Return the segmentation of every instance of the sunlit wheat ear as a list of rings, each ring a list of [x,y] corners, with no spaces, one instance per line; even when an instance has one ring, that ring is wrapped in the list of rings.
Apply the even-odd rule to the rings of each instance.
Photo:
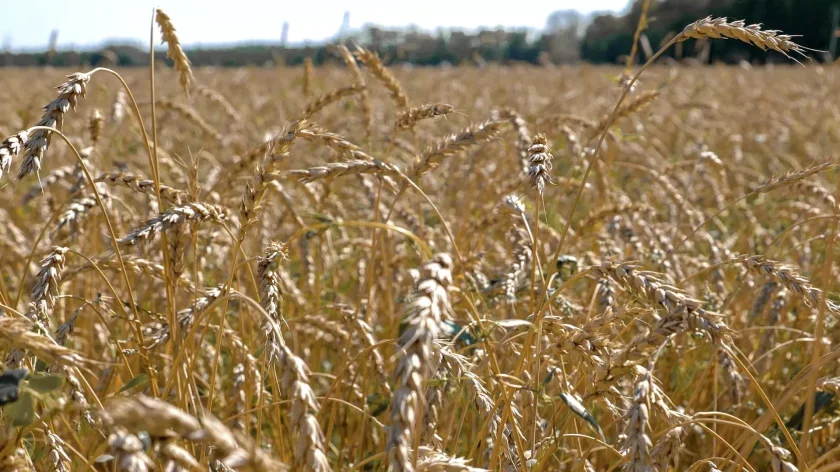
[[[763,193],[767,193],[786,186],[796,184],[816,174],[835,168],[840,164],[840,160],[836,159],[831,159],[809,167],[797,170],[791,170],[781,175],[769,177],[768,181],[753,190],[754,194]]]
[[[109,436],[107,442],[109,447],[109,451],[114,458],[114,467],[120,470],[136,472],[146,472],[152,470],[154,463],[144,452],[144,446],[138,437],[121,428],[115,428]]]
[[[791,458],[791,453],[787,449],[775,445],[770,439],[763,435],[760,435],[760,442],[766,447],[772,458],[770,464],[772,472],[798,472],[799,470],[793,463],[789,461]]]
[[[261,165],[257,167],[250,182],[246,184],[245,191],[240,204],[240,237],[244,237],[246,232],[255,225],[262,208],[262,201],[270,182],[277,177],[276,167],[278,162],[288,157],[290,150],[297,138],[298,131],[305,129],[306,121],[301,120],[291,123],[283,134],[269,144],[270,151],[263,161]]]
[[[286,398],[291,399],[290,417],[293,429],[298,435],[295,450],[296,463],[306,470],[325,472],[331,470],[326,456],[324,452],[324,437],[316,416],[320,407],[310,385],[308,367],[304,361],[298,357],[283,343],[278,343],[276,354],[276,361]]]
[[[182,88],[188,96],[194,82],[194,78],[189,59],[187,57],[182,48],[175,29],[168,15],[158,8],[156,11],[155,19],[161,31],[162,42],[168,43],[167,56],[173,61],[175,69],[178,71],[180,76],[179,81]]]
[[[454,109],[451,105],[439,103],[434,103],[406,109],[400,112],[397,118],[395,125],[395,129],[408,129],[413,128],[418,121],[444,115],[451,113]]]
[[[623,452],[628,460],[624,470],[634,472],[653,471],[653,462],[650,455],[650,450],[653,446],[650,436],[650,407],[651,401],[649,397],[652,388],[651,373],[646,369],[638,377],[634,387],[632,403],[627,413],[627,421],[624,432]]]
[[[309,183],[318,180],[328,180],[344,176],[365,174],[397,176],[402,175],[396,166],[380,161],[350,160],[352,161],[336,162],[327,164],[323,166],[313,167],[308,169],[294,170],[287,171],[283,175],[287,178],[298,178],[300,182]]]
[[[172,280],[178,280],[185,269],[185,252],[188,241],[186,224],[180,224],[172,227],[166,240],[168,248],[167,253],[169,257],[169,278]]]
[[[517,132],[517,139],[516,144],[522,167],[523,172],[527,173],[530,166],[530,156],[529,149],[532,143],[531,137],[525,119],[517,112],[508,108],[494,112],[494,119],[508,120]]]
[[[217,205],[194,202],[171,208],[155,217],[148,220],[142,225],[133,230],[126,236],[118,241],[120,245],[133,245],[150,240],[157,234],[178,225],[182,225],[188,222],[200,222],[207,221],[222,222],[226,220],[228,216],[227,210]]]
[[[32,289],[30,294],[32,302],[36,304],[37,309],[42,321],[47,319],[49,312],[55,304],[55,298],[58,294],[61,272],[63,271],[65,260],[65,255],[69,249],[65,247],[54,246],[49,255],[41,261],[41,268],[36,277],[36,281]]]
[[[112,186],[123,186],[140,193],[155,197],[156,192],[153,180],[145,178],[141,176],[125,172],[110,172],[100,174],[96,177],[95,182],[100,182]],[[161,198],[166,201],[173,204],[178,205],[188,200],[188,196],[186,192],[164,185],[160,185],[160,190]]]
[[[263,327],[266,337],[266,353],[269,364],[277,366],[278,378],[282,379],[283,396],[291,400],[290,416],[292,429],[298,436],[294,451],[297,465],[307,470],[324,472],[331,470],[324,450],[324,436],[316,417],[321,408],[310,385],[309,370],[305,362],[289,349],[279,331],[279,323],[281,319],[281,296],[279,264],[288,258],[286,247],[278,243],[270,243],[266,248],[263,256],[258,259],[258,274],[261,304],[271,319],[264,322]]]
[[[203,296],[197,297],[189,307],[178,311],[176,315],[180,333],[184,333],[188,332],[199,315],[218,298],[222,295],[222,289],[219,287],[211,287],[204,290]],[[170,340],[171,328],[167,323],[160,324],[156,323],[149,326],[144,326],[144,336],[149,343],[147,347],[149,349],[163,344]]]
[[[88,131],[91,143],[92,146],[96,146],[98,143],[101,136],[104,124],[104,119],[101,113],[97,108],[91,111],[88,122]]]
[[[132,398],[123,397],[111,401],[100,415],[112,433],[112,438],[116,435],[123,437],[129,436],[129,432],[146,432],[152,439],[165,438],[181,439],[205,443],[211,447],[210,459],[219,461],[225,466],[231,468],[245,468],[251,470],[286,470],[285,465],[276,460],[255,445],[250,437],[230,430],[222,423],[208,413],[197,418],[161,400],[140,395]],[[133,454],[142,454],[143,449],[142,445]],[[130,447],[126,452],[133,452],[137,447]],[[148,469],[118,469],[121,470],[149,470]],[[109,444],[113,443],[109,437]]]
[[[452,258],[447,254],[438,254],[422,267],[410,304],[406,307],[403,322],[405,327],[399,341],[397,354],[399,358],[395,372],[397,389],[394,393],[391,405],[391,422],[386,449],[389,454],[389,469],[393,471],[413,471],[412,460],[410,451],[417,418],[417,411],[424,396],[424,384],[428,379],[434,339],[438,336],[442,316],[450,310],[448,287],[452,284]]]
[[[13,159],[17,157],[24,143],[27,141],[28,135],[26,131],[21,131],[5,139],[0,145],[0,178],[4,172],[9,173]]]
[[[762,256],[751,256],[741,255],[736,260],[741,263],[749,270],[771,281],[780,283],[787,287],[790,291],[803,298],[808,305],[817,306],[820,301],[825,298],[824,292],[818,288],[814,287],[808,279],[800,275],[795,267],[790,267],[779,262],[767,259]],[[828,310],[834,313],[840,313],[840,306],[836,303],[830,300],[826,300]]]
[[[448,136],[428,147],[420,157],[419,161],[415,162],[407,173],[411,177],[421,176],[438,166],[445,158],[454,154],[495,138],[507,123],[503,121],[491,120],[470,126],[457,133]]]
[[[552,162],[553,157],[546,143],[545,135],[540,133],[534,136],[532,140],[533,144],[528,148],[529,156],[528,178],[530,186],[537,189],[538,194],[542,196],[546,182],[553,183],[551,179]]]
[[[45,424],[44,425],[45,438],[47,446],[46,455],[46,459],[56,472],[70,472],[71,460],[65,449],[65,443],[61,437],[57,435]]]
[[[469,465],[470,461],[456,456],[451,456],[439,451],[434,450],[428,447],[422,446],[419,448],[417,470],[419,472],[487,472],[487,469],[473,467]]]
[[[355,82],[364,87],[360,94],[360,101],[364,119],[366,136],[370,137],[373,120],[373,114],[370,102],[370,97],[366,85],[365,79],[353,55],[344,44],[338,46],[346,65],[350,68],[355,78]]]
[[[635,97],[630,101],[622,105],[615,114],[613,125],[622,119],[630,116],[645,108],[659,96],[659,91],[654,90],[642,93]],[[592,128],[587,136],[587,140],[594,138],[601,134],[607,127],[610,122],[610,115],[604,115],[594,128]]]
[[[357,58],[369,68],[371,72],[391,94],[392,98],[399,108],[409,108],[409,103],[408,98],[401,84],[383,64],[378,54],[357,45],[355,54]]]
[[[42,261],[42,266],[31,295],[32,300],[27,306],[27,310],[23,313],[23,317],[31,322],[33,339],[43,338],[51,341],[49,330],[50,312],[54,304],[54,295],[58,295],[57,290],[60,279],[60,271],[54,271],[63,266],[63,255],[59,250],[67,248],[54,248],[60,254],[56,257],[49,256]],[[21,368],[26,354],[24,349],[14,347],[7,352],[5,361],[7,366],[11,368]],[[56,287],[56,293],[47,292],[47,296],[35,294],[39,284],[52,285]],[[50,267],[60,261],[62,266]]]
[[[0,317],[0,345],[8,347],[12,350],[27,351],[49,363],[58,363],[64,366],[76,367],[91,363],[75,351],[59,345],[48,335],[39,333],[33,330],[33,322],[22,318],[8,317]]]
[[[357,84],[352,85],[336,89],[326,93],[318,97],[313,101],[309,103],[305,109],[300,114],[298,119],[301,120],[305,119],[322,110],[329,105],[336,102],[342,98],[358,93],[366,88],[363,85]]]
[[[288,259],[288,251],[285,245],[273,242],[268,244],[262,256],[258,258],[258,269],[257,274],[260,290],[260,300],[261,304],[273,321],[277,323],[281,323],[281,304],[282,302],[280,276],[278,272],[280,262]],[[273,338],[274,332],[270,324],[266,322],[264,326],[267,335]]]
[[[44,126],[62,131],[65,115],[71,108],[75,110],[79,97],[85,97],[86,86],[90,79],[90,74],[82,73],[75,73],[67,77],[68,81],[58,87],[59,93],[57,98],[45,106],[42,118],[37,122],[35,126]],[[22,151],[22,161],[17,177],[21,179],[32,173],[40,170],[42,161],[49,147],[52,136],[52,131],[37,129],[29,134]]]
[[[792,41],[794,36],[783,34],[777,30],[763,30],[759,24],[755,24],[747,26],[743,20],[731,21],[726,18],[714,18],[710,16],[690,24],[679,34],[678,41],[683,41],[690,38],[700,39],[707,38],[727,38],[736,39],[746,43],[754,45],[764,50],[771,49],[789,57],[789,53],[797,53],[803,56],[806,49]]]
[[[165,100],[161,100],[156,103],[160,108],[173,111],[185,119],[193,124],[204,132],[206,136],[211,138],[223,144],[225,140],[224,136],[203,119],[194,109],[184,104]]]
[[[526,281],[533,258],[533,243],[530,235],[526,229],[521,225],[516,225],[511,228],[508,234],[508,237],[513,245],[513,259],[509,268],[501,279],[501,288],[506,300],[510,304],[514,304],[517,299],[516,293],[522,284]]]
[[[366,153],[358,146],[352,143],[342,136],[335,133],[326,132],[316,128],[302,130],[297,133],[298,137],[311,141],[322,143],[331,148],[347,156],[348,160],[355,160],[374,161],[375,159]]]
[[[201,96],[218,105],[233,122],[235,126],[240,126],[243,120],[241,115],[225,96],[215,90],[209,88],[201,85],[196,85],[194,88],[196,94]]]
[[[96,205],[95,195],[91,194],[80,197],[69,202],[64,212],[58,218],[56,226],[56,232],[69,225],[71,233],[76,233],[80,232],[80,228],[79,224]]]
[[[118,124],[122,122],[125,117],[127,104],[126,103],[126,94],[124,89],[120,88],[115,95],[114,99],[111,104],[111,109],[110,122],[113,124]]]

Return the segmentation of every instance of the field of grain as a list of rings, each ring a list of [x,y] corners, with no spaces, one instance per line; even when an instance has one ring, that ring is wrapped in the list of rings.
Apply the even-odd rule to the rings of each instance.
[[[589,67],[385,68],[370,53],[337,49],[331,66],[225,70],[158,67],[154,72],[139,69],[66,76],[79,71],[4,69],[0,106],[0,190],[0,342],[8,370],[0,377],[2,470],[288,470],[749,471],[838,470],[840,366],[837,247],[840,84],[835,69],[804,61],[805,66],[695,68],[663,63],[646,70],[610,121],[622,92],[621,68]]]

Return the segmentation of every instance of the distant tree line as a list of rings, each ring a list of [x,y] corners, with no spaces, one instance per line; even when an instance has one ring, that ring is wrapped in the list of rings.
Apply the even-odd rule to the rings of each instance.
[[[572,10],[558,11],[550,15],[542,32],[494,29],[472,33],[441,30],[433,34],[416,30],[390,30],[368,25],[360,32],[338,38],[333,42],[358,43],[377,51],[388,63],[410,63],[418,65],[468,64],[481,65],[489,62],[545,64],[561,64],[582,61],[597,63],[618,63],[631,51],[633,35],[639,20],[643,0],[632,0],[623,15],[601,14],[586,17]],[[804,46],[819,50],[835,49],[840,6],[839,0],[651,0],[648,16],[648,25],[642,39],[644,46],[637,60],[643,59],[645,50],[654,51],[686,25],[707,15],[742,19],[790,34],[802,34],[796,41]],[[187,50],[189,57],[196,66],[232,67],[300,64],[308,56],[318,65],[341,61],[329,44],[286,47],[279,43],[246,45],[233,47]],[[100,51],[88,52],[69,51],[17,54],[6,52],[0,61],[1,65],[69,67],[85,65],[148,66],[148,52],[132,46],[110,46]],[[672,49],[666,54],[672,58],[708,62],[761,61],[780,58],[734,41],[696,41],[690,40]],[[164,52],[158,52],[155,61],[166,62]],[[820,53],[813,53],[817,59],[827,59]]]

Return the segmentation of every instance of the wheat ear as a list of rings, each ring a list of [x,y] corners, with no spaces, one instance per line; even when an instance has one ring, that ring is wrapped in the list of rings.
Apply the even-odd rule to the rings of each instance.
[[[65,115],[70,108],[75,110],[79,97],[85,97],[86,86],[92,76],[87,73],[75,73],[68,76],[68,81],[57,87],[59,91],[58,97],[44,107],[45,112],[36,125],[62,130]],[[38,128],[29,134],[23,148],[22,162],[18,174],[18,178],[22,179],[31,173],[39,171],[45,154],[49,147],[53,131]]]
[[[726,18],[713,18],[709,16],[686,26],[678,37],[677,41],[683,41],[692,38],[696,39],[713,38],[730,38],[754,45],[764,50],[771,49],[789,57],[789,53],[797,53],[804,56],[805,48],[792,41],[794,36],[783,34],[777,30],[763,30],[760,24],[755,24],[747,26],[743,20],[731,21]]]
[[[13,158],[17,157],[23,145],[28,140],[28,135],[26,131],[21,131],[5,139],[0,145],[0,178],[3,172],[9,172],[10,170]]]
[[[132,230],[129,234],[118,241],[122,245],[134,245],[152,239],[156,234],[187,222],[196,222],[209,221],[222,222],[226,220],[228,216],[226,209],[217,205],[195,202],[190,202],[180,206],[171,208],[148,220],[142,225]]]
[[[449,299],[448,288],[452,282],[452,258],[447,254],[437,254],[421,268],[420,278],[416,284],[411,303],[407,306],[404,317],[405,329],[399,340],[398,361],[395,374],[398,387],[393,396],[391,407],[391,426],[386,447],[389,454],[389,471],[414,471],[410,455],[417,411],[424,396],[424,384],[430,375],[429,369],[432,356],[433,343],[438,334],[442,316],[451,309]]]
[[[287,178],[299,177],[300,182],[309,183],[318,180],[327,180],[348,175],[368,174],[397,176],[401,175],[400,171],[395,165],[376,160],[372,161],[360,160],[352,160],[341,162],[335,162],[320,166],[305,169],[288,171],[283,175]]]
[[[368,50],[358,46],[356,48],[356,57],[370,69],[373,74],[388,90],[398,107],[402,109],[409,107],[409,103],[408,98],[402,86],[389,70],[383,64],[377,53]]]
[[[266,352],[270,362],[278,367],[278,376],[281,380],[283,396],[291,400],[290,417],[293,431],[299,435],[294,451],[297,465],[308,471],[323,472],[331,470],[324,450],[324,436],[316,417],[320,408],[309,381],[309,371],[305,362],[291,351],[280,334],[278,328],[281,317],[280,310],[280,276],[278,269],[280,262],[288,257],[285,246],[277,243],[270,243],[258,261],[258,273],[260,293],[260,301],[272,320],[266,320],[263,326],[266,334]]]
[[[161,31],[162,42],[167,43],[168,47],[167,52],[167,56],[173,61],[174,65],[180,76],[179,81],[182,88],[188,96],[195,80],[193,74],[191,67],[190,62],[182,48],[174,26],[171,21],[170,17],[159,8],[156,11],[155,19]]]
[[[457,133],[448,136],[428,147],[420,157],[419,161],[414,164],[407,174],[412,177],[420,176],[437,167],[445,158],[470,147],[495,138],[501,131],[506,122],[497,120],[490,120],[465,128]]]

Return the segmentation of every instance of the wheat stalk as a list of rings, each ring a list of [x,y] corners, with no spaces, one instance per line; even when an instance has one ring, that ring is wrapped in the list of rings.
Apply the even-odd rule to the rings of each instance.
[[[356,83],[360,84],[363,88],[359,93],[365,128],[366,137],[370,139],[373,123],[373,114],[369,95],[364,77],[353,55],[345,45],[341,44],[338,48],[345,63],[352,72]]]

